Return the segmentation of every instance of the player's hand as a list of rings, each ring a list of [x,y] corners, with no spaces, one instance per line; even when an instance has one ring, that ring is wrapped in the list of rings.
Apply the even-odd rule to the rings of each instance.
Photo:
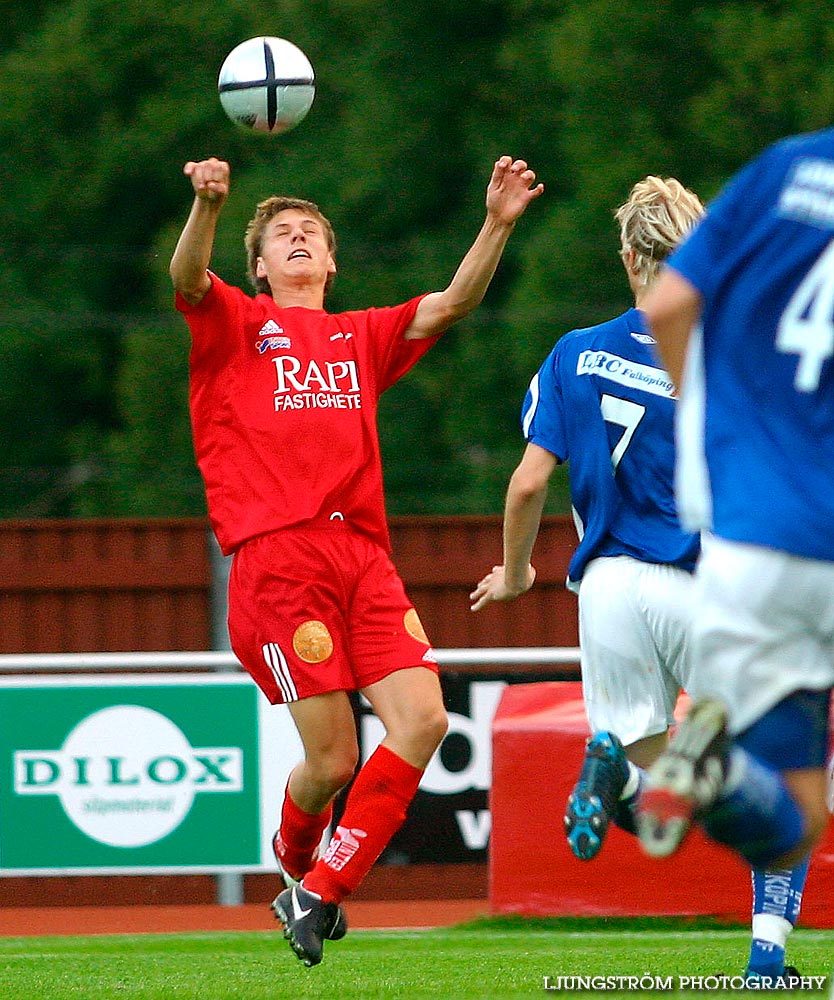
[[[212,157],[198,162],[190,161],[186,163],[183,169],[184,174],[190,178],[196,196],[205,201],[222,204],[228,196],[230,185],[230,168],[228,162]]]
[[[487,213],[506,225],[515,222],[525,210],[528,204],[543,193],[544,189],[543,183],[536,184],[536,173],[528,167],[526,161],[520,159],[514,160],[505,154],[496,161],[487,189],[486,200]]]
[[[494,566],[494,568],[477,585],[474,591],[470,594],[471,606],[471,612],[479,611],[489,603],[493,601],[510,601],[530,589],[534,583],[536,572],[532,565],[528,565],[527,570],[526,586],[513,588],[507,585],[504,565]]]

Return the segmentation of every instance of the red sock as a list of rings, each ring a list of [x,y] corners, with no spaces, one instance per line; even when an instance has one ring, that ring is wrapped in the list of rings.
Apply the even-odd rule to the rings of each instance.
[[[274,838],[273,847],[276,856],[287,872],[295,878],[301,878],[311,869],[315,853],[321,841],[322,836],[332,817],[332,805],[328,805],[322,813],[316,815],[305,812],[292,799],[287,786],[283,805],[280,827]]]
[[[385,746],[379,746],[357,775],[347,799],[344,812],[326,852],[303,882],[305,888],[317,893],[327,902],[339,902],[357,887],[404,821],[408,807],[414,797],[423,772],[408,763]]]

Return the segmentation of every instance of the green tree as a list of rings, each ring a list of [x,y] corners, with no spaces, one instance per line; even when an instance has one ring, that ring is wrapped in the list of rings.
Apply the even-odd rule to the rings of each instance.
[[[242,234],[255,202],[272,192],[298,193],[318,202],[337,228],[340,272],[329,305],[334,309],[389,303],[446,283],[481,223],[486,180],[494,158],[504,152],[528,158],[548,188],[520,222],[482,309],[461,324],[382,400],[381,423],[391,512],[500,511],[506,480],[523,447],[517,417],[528,380],[562,332],[606,318],[630,304],[619,262],[612,210],[645,173],[673,174],[708,198],[739,164],[778,135],[829,124],[834,106],[834,31],[812,0],[660,1],[647,7],[605,0],[456,0],[409,4],[396,0],[277,0],[268,13],[242,0],[227,0],[218,18],[194,0],[37,0],[26,5],[11,0],[0,55],[0,296],[0,411],[6,444],[0,464],[0,516],[178,514],[204,511],[187,426],[187,330],[172,308],[167,262],[191,200],[183,162],[216,154],[233,164],[233,192],[222,218],[213,265],[228,280],[245,284]],[[317,69],[317,98],[304,124],[281,138],[248,135],[229,124],[216,97],[216,75],[224,56],[239,40],[259,34],[279,34],[300,44]],[[553,509],[567,509],[563,481],[553,490]]]

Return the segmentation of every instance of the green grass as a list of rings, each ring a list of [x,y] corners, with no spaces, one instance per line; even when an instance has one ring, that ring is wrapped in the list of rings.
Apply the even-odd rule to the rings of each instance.
[[[0,938],[0,997],[12,1000],[288,1000],[494,1000],[556,996],[576,998],[599,996],[603,991],[555,991],[556,977],[572,975],[673,977],[677,993],[678,975],[739,975],[747,956],[749,930],[665,922],[509,920],[484,920],[455,928],[426,931],[357,931],[326,947],[324,963],[313,969],[303,968],[277,932],[71,937]],[[805,976],[831,974],[832,933],[799,929],[791,937],[789,957]],[[605,996],[658,996],[653,993],[608,988]],[[703,996],[751,996],[710,989]],[[821,992],[786,995],[828,998],[828,986]],[[551,990],[545,990],[545,976],[550,977]]]

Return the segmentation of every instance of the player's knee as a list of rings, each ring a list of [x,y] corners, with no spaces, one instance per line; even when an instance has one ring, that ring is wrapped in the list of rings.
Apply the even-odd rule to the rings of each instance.
[[[412,730],[412,737],[424,747],[429,754],[433,753],[441,743],[448,729],[448,717],[443,705],[424,708],[423,712],[416,712],[411,724]]]
[[[805,858],[822,838],[827,828],[830,817],[825,792],[825,778],[821,771],[807,771],[801,774],[789,773],[785,779],[794,802],[801,816],[802,828],[801,836],[792,848],[773,862],[773,867],[790,867]]]
[[[427,761],[440,744],[448,729],[448,717],[441,703],[437,705],[431,704],[422,705],[416,704],[409,707],[409,711],[400,715],[394,719],[388,719],[387,731],[392,746],[408,749],[407,757],[414,754]]]
[[[344,753],[333,760],[330,774],[331,780],[331,784],[338,789],[344,788],[353,778],[359,761],[358,750],[354,752]]]
[[[321,755],[312,760],[308,758],[307,763],[310,777],[321,787],[331,794],[335,794],[347,785],[353,778],[358,762],[358,748],[338,748]]]
[[[815,847],[825,831],[826,823],[818,824],[816,820],[806,816],[806,825],[802,837],[791,849],[774,858],[769,859],[766,863],[754,865],[754,867],[783,868],[791,868],[808,857]]]
[[[825,800],[805,802],[803,810],[806,826],[805,840],[807,841],[807,849],[809,852],[822,837],[826,830],[830,818]]]

